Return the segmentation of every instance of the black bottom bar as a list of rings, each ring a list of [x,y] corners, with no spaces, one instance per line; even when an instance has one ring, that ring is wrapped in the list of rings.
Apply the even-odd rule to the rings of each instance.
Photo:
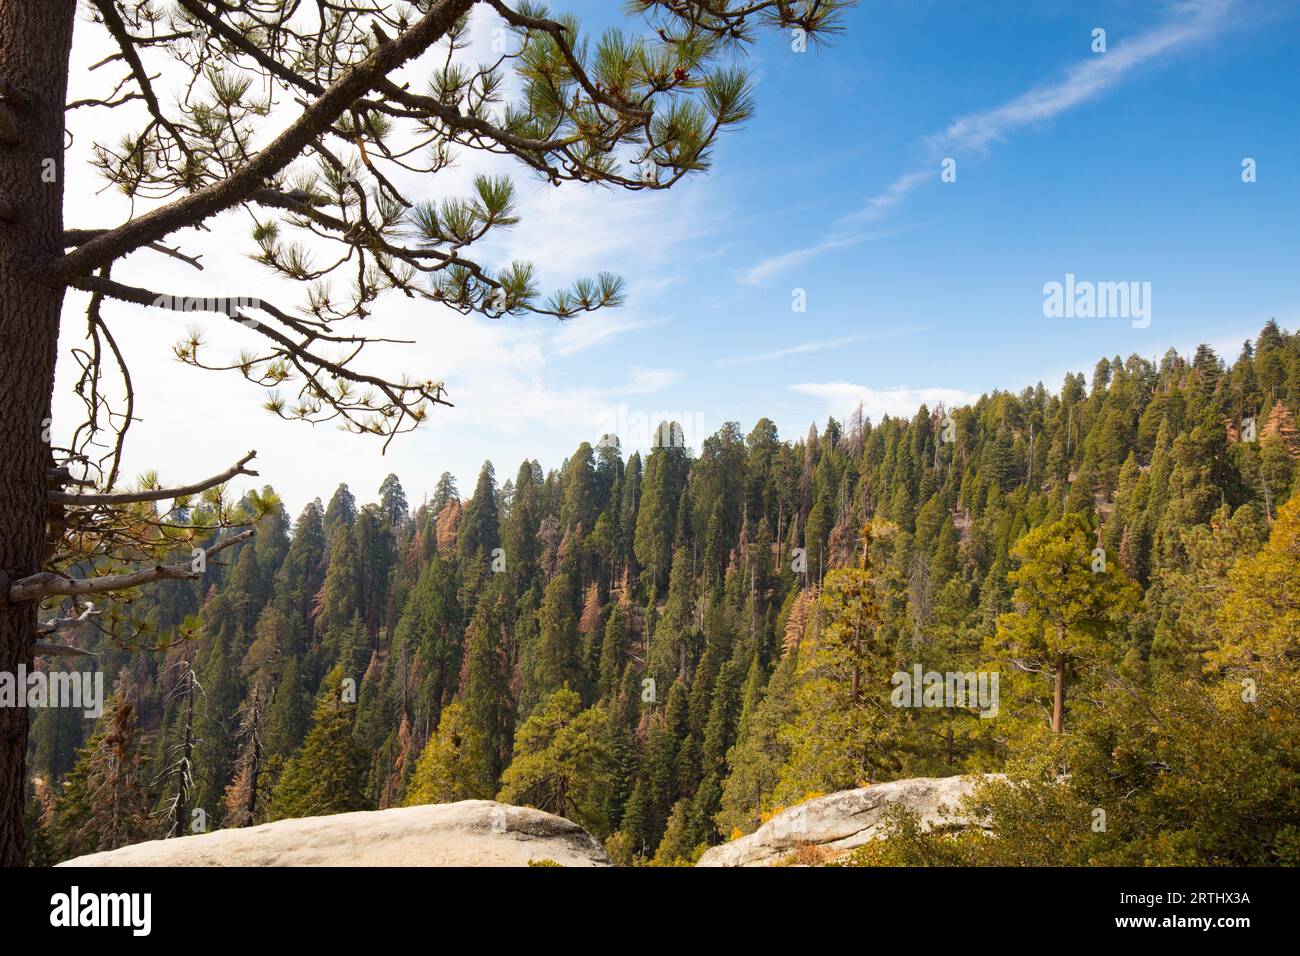
[[[703,870],[671,869],[333,869],[37,869],[0,871],[0,895],[7,939],[75,934],[134,944],[186,941],[284,943],[373,943],[412,931],[446,942],[469,933],[455,948],[468,953],[510,939],[588,944],[678,939],[764,937],[793,930],[821,944],[840,938],[866,946],[880,933],[901,934],[904,940],[991,940],[1013,933],[1048,932],[1069,941],[1099,937],[1184,941],[1195,934],[1224,946],[1257,929],[1280,931],[1295,918],[1284,910],[1294,886],[1294,871],[1279,869],[938,870],[834,869]],[[115,920],[117,926],[70,925]]]

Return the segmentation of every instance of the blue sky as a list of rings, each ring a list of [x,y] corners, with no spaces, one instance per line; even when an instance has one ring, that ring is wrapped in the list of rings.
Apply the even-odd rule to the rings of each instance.
[[[751,52],[759,114],[721,142],[712,172],[668,193],[628,195],[570,185],[556,191],[517,175],[524,222],[484,254],[534,259],[544,281],[559,284],[605,267],[624,274],[631,293],[628,306],[559,326],[547,319],[473,320],[401,313],[400,321],[421,323],[421,347],[393,357],[445,382],[457,408],[438,410],[430,427],[396,442],[384,460],[366,439],[270,421],[245,383],[206,383],[193,414],[213,424],[200,446],[173,406],[178,372],[142,330],[136,343],[159,391],[131,462],[179,478],[221,468],[252,446],[262,451],[262,477],[283,491],[292,510],[344,479],[367,501],[385,473],[396,470],[417,502],[444,469],[456,474],[467,494],[483,458],[492,458],[503,481],[526,455],[555,468],[579,441],[599,439],[602,421],[670,412],[690,417],[692,444],[730,419],[747,431],[765,415],[790,439],[863,401],[869,413],[911,413],[919,400],[957,402],[993,389],[1043,383],[1055,390],[1067,371],[1089,371],[1101,355],[1158,355],[1209,341],[1229,360],[1270,316],[1289,329],[1300,325],[1300,149],[1300,4],[1221,0],[1180,3],[980,2],[874,0],[849,13],[846,32],[828,50],[793,53],[787,36],[766,36]],[[1151,324],[1137,329],[1124,319],[1050,319],[1043,316],[1043,285],[1071,274],[1090,280],[1151,282]],[[616,20],[619,3],[579,0],[552,6],[576,11],[592,26]],[[940,159],[956,159],[957,181],[939,182]],[[442,184],[411,183],[420,198],[442,195]],[[1257,182],[1242,183],[1241,162],[1256,160]],[[1090,51],[1096,27],[1106,29],[1107,52]],[[806,294],[806,312],[791,311],[796,288]],[[228,267],[242,277],[255,268],[244,259]]]
[[[724,146],[710,184],[732,216],[696,248],[716,254],[662,295],[637,301],[637,310],[659,306],[674,318],[647,340],[647,361],[681,368],[680,405],[705,404],[747,424],[762,413],[794,426],[826,413],[825,405],[789,385],[842,381],[870,388],[946,388],[971,392],[1043,381],[1054,387],[1067,369],[1088,368],[1101,355],[1160,352],[1205,341],[1236,345],[1272,315],[1294,327],[1300,290],[1296,258],[1300,183],[1291,167],[1300,130],[1294,103],[1300,84],[1295,8],[1225,5],[1223,15],[1163,4],[970,4],[868,3],[852,13],[847,34],[828,52],[796,56],[770,41],[758,50],[760,116]],[[938,162],[926,141],[958,119],[995,110],[1033,90],[1060,84],[1076,69],[1201,18],[1208,26],[1131,68],[1107,88],[1033,122],[1013,124],[982,148],[950,143],[939,152],[958,162],[956,183],[940,183]],[[1070,272],[1098,279],[1152,281],[1153,323],[1143,330],[1117,320],[1048,320],[1041,315],[1042,284]],[[845,221],[907,173],[930,166],[930,177],[877,217]],[[751,284],[734,280],[768,261],[830,241],[827,251],[765,272]],[[838,344],[763,361],[717,366],[717,358],[777,352],[815,343]],[[1246,155],[1258,160],[1258,182],[1242,184],[1239,163]],[[808,313],[792,314],[789,299],[795,286],[807,290]],[[1108,53],[1090,53],[1091,30],[1107,28]]]

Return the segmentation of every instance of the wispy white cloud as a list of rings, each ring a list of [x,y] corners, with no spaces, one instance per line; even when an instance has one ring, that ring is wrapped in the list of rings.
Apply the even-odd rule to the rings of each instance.
[[[858,405],[862,405],[864,415],[877,422],[886,415],[911,418],[923,403],[932,411],[939,403],[950,409],[971,404],[978,400],[978,394],[957,389],[937,387],[915,388],[900,386],[880,389],[842,381],[819,383],[802,383],[791,386],[792,391],[824,400],[829,414],[841,417],[851,414]]]
[[[1101,54],[1094,54],[1072,66],[1062,80],[1038,86],[998,107],[958,118],[941,134],[931,139],[932,150],[937,151],[949,146],[980,150],[1020,128],[1049,119],[1098,96],[1118,84],[1137,69],[1164,54],[1206,38],[1216,29],[1232,5],[1232,0],[1194,0],[1175,5],[1177,18],[1121,43]]]
[[[828,238],[814,245],[768,258],[738,273],[738,281],[746,285],[759,285],[792,266],[816,257],[828,251],[886,238],[908,231],[912,227],[902,227],[894,229],[875,231]]]
[[[634,331],[663,325],[662,319],[645,319],[618,313],[597,312],[585,314],[565,321],[550,337],[550,351],[557,356],[568,356],[606,344],[621,336]]]
[[[933,172],[929,169],[914,171],[901,176],[892,183],[883,191],[870,199],[867,206],[867,212],[873,215],[883,215],[886,211],[900,202],[916,187],[933,177]]]
[[[926,165],[901,175],[845,221],[878,218],[922,184],[937,177],[937,159],[954,151],[985,152],[990,145],[1023,128],[1049,120],[1114,88],[1137,70],[1166,54],[1207,38],[1221,23],[1235,0],[1188,0],[1173,5],[1174,15],[1168,22],[1073,64],[1060,79],[1040,84],[996,107],[958,117],[945,130],[925,138]]]
[[[1209,37],[1222,23],[1236,0],[1186,0],[1173,4],[1169,21],[1072,65],[1061,78],[1040,84],[996,107],[958,117],[945,129],[923,140],[925,159],[921,165],[900,175],[881,191],[867,200],[862,208],[842,218],[836,231],[819,243],[765,259],[737,275],[741,284],[759,284],[785,269],[837,249],[852,246],[868,238],[880,238],[889,233],[844,234],[852,224],[881,218],[922,184],[938,177],[938,159],[957,151],[984,152],[992,144],[1025,127],[1045,122],[1110,90],[1147,64]]]
[[[767,352],[741,356],[731,356],[718,359],[714,364],[722,366],[757,363],[802,354],[832,349],[867,340],[878,341],[897,338],[923,331],[920,327],[909,326],[880,332],[869,332],[829,340],[809,341],[785,348]]]
[[[629,381],[623,385],[606,390],[603,394],[610,395],[642,395],[660,392],[681,379],[682,373],[676,370],[633,367]]]

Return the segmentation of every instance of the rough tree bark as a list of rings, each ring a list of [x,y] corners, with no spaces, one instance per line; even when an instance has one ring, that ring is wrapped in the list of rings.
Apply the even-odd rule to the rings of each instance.
[[[76,0],[0,0],[0,69],[5,89],[0,108],[8,113],[14,134],[0,142],[0,671],[15,672],[20,664],[31,665],[37,618],[36,602],[9,603],[7,582],[40,571],[43,558],[49,449],[45,436],[51,404],[63,288],[38,279],[42,267],[62,255],[64,154],[64,110]],[[28,715],[25,707],[0,707],[0,865],[15,866],[24,862],[24,812]]]
[[[1051,731],[1058,736],[1063,732],[1063,724],[1064,702],[1066,690],[1066,670],[1068,663],[1065,655],[1059,655],[1055,663],[1054,672],[1054,692]]]

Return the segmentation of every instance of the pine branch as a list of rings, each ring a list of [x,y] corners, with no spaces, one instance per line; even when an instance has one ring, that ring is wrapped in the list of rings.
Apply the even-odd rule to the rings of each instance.
[[[190,485],[175,488],[149,489],[132,492],[93,494],[76,494],[54,491],[48,492],[48,500],[54,503],[72,506],[117,505],[175,499],[201,493],[226,482],[239,475],[257,477],[260,473],[245,467],[256,455],[256,451],[250,451],[246,456],[222,473]]]
[[[48,281],[66,285],[142,247],[161,240],[177,229],[193,226],[248,199],[302,154],[305,148],[355,106],[356,102],[388,75],[444,37],[458,19],[469,11],[477,0],[443,0],[404,33],[384,44],[346,72],[262,151],[229,176],[101,234],[54,261],[45,274]]]
[[[79,616],[54,619],[37,625],[36,634],[49,634],[77,628],[89,622],[92,617],[100,616],[103,611],[96,610],[93,602],[87,602],[83,611]],[[75,654],[89,654],[89,652],[74,648],[69,649]],[[49,649],[58,645],[43,645]]]
[[[194,569],[190,562],[169,565],[157,565],[152,568],[88,579],[73,579],[50,572],[43,572],[20,579],[10,586],[8,596],[11,603],[39,600],[55,595],[76,596],[126,590],[155,581],[173,579],[198,580],[203,575]],[[202,551],[206,559],[254,536],[254,531],[250,529],[224,539]]]
[[[115,5],[114,0],[91,0],[102,16],[106,27],[117,43],[134,77],[149,111],[156,123],[165,129],[187,159],[193,161],[194,157],[182,133],[165,115],[154,91],[151,80],[140,58],[134,42]]]

